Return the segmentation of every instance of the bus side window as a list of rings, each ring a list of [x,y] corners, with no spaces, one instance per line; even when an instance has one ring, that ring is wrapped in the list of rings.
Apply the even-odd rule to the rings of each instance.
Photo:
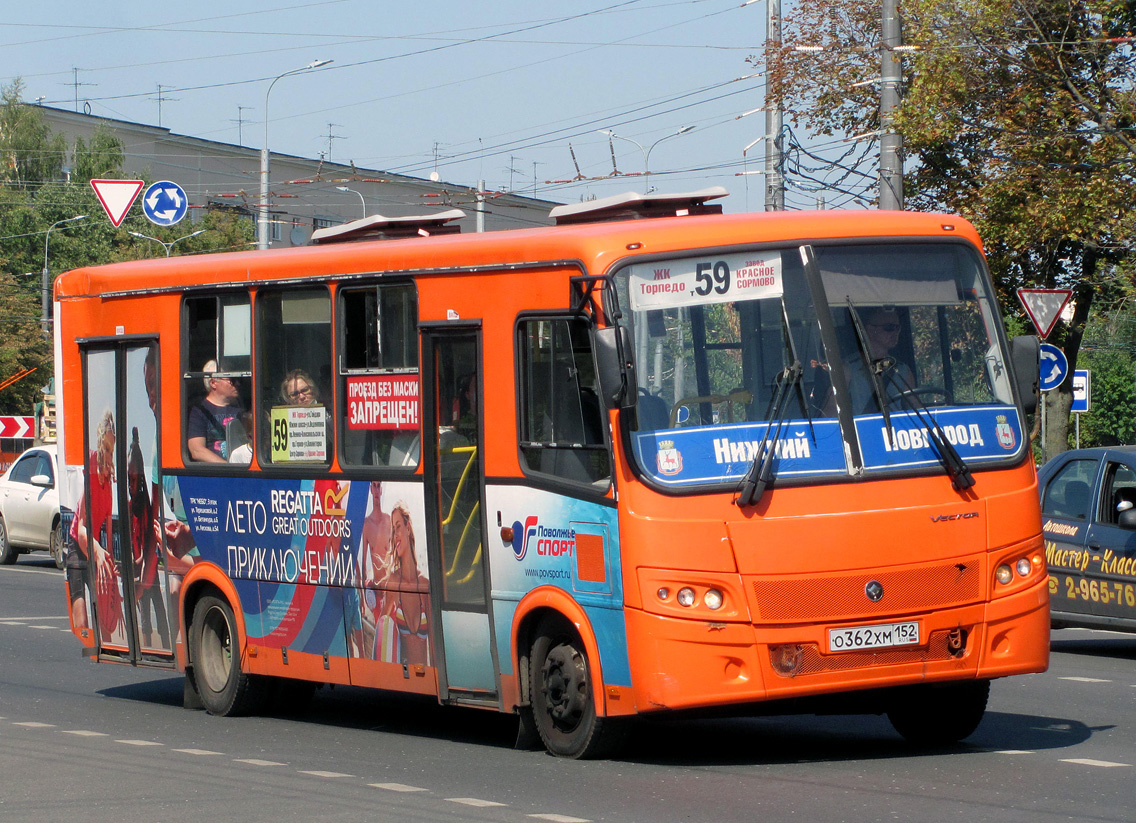
[[[339,382],[343,404],[340,417],[341,461],[344,465],[386,466],[413,469],[418,465],[420,450],[420,389],[416,290],[411,282],[341,289],[340,296]]]
[[[521,409],[520,432],[520,452],[523,467],[531,472],[552,475],[563,479],[606,486],[610,482],[611,462],[604,435],[605,424],[596,389],[596,372],[586,321],[574,319],[537,319],[522,321],[518,326],[518,349]]]
[[[248,293],[229,293],[187,297],[183,305],[184,348],[182,365],[184,445],[190,463],[249,463],[241,458],[237,450],[248,444],[243,423],[251,406],[251,313]]]
[[[255,423],[258,460],[261,465],[326,465],[330,463],[333,444],[333,419],[330,294],[325,287],[259,291],[257,298],[257,415]]]

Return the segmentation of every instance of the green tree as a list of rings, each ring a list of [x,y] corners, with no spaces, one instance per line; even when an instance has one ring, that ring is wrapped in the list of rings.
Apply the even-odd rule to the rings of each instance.
[[[1060,327],[1050,341],[1064,348],[1072,370],[1093,304],[1113,305],[1129,296],[1131,280],[1117,277],[1117,265],[1132,253],[1136,235],[1133,124],[1136,120],[1133,80],[1136,59],[1128,33],[1136,22],[1136,4],[1112,0],[907,0],[902,5],[905,43],[915,52],[893,52],[884,59],[905,60],[905,93],[895,122],[909,153],[905,194],[911,207],[956,212],[973,221],[983,235],[990,264],[1006,306],[1017,305],[1012,292],[1021,285],[1074,289],[1075,309],[1071,323]],[[874,0],[803,0],[783,27],[784,48],[766,54],[772,89],[790,104],[789,117],[821,135],[857,134],[879,130],[878,103],[872,82],[880,76],[879,4]],[[1071,380],[1047,395],[1047,455],[1062,451],[1067,440],[1071,386]],[[819,52],[793,51],[801,43],[824,48]]]

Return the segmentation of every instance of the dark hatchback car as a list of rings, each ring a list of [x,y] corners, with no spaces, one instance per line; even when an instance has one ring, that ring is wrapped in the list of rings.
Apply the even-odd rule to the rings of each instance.
[[[1071,450],[1052,458],[1038,473],[1049,576],[1053,627],[1089,627],[1136,631],[1136,446]]]

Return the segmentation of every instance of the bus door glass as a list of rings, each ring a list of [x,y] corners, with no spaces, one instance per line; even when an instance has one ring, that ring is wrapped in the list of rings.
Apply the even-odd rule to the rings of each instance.
[[[77,585],[69,571],[73,615],[79,614],[97,635],[100,652],[133,661],[172,665],[173,649],[168,603],[169,588],[164,550],[153,525],[160,518],[163,498],[159,465],[158,347],[156,341],[85,350],[86,452],[84,495],[69,532],[69,567],[86,567],[85,585]]]
[[[435,621],[441,698],[446,700],[452,691],[489,696],[496,693],[496,675],[491,645],[483,519],[483,471],[479,332],[468,329],[456,330],[426,329],[423,333],[426,396],[424,404],[425,476],[431,537],[428,548],[432,601],[439,619]]]

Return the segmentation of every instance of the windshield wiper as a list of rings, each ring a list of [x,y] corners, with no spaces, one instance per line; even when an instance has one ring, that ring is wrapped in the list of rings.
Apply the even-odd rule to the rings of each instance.
[[[870,343],[861,318],[852,300],[848,297],[847,302],[849,311],[859,343],[860,353],[864,363],[868,381],[878,406],[882,413],[885,425],[890,432],[891,428],[888,399],[882,378],[890,370],[894,370],[895,360],[891,356],[875,359],[871,357]],[[853,414],[860,413],[861,409],[853,409]]]
[[[777,376],[775,393],[770,406],[769,422],[764,435],[742,482],[738,497],[735,502],[739,507],[754,505],[759,502],[772,477],[772,466],[785,418],[785,413],[793,388],[799,384],[803,373],[803,368],[799,361],[795,361]]]
[[[893,368],[887,375],[891,383],[898,391],[897,397],[907,405],[931,435],[930,439],[939,456],[954,489],[961,492],[973,486],[975,482],[967,464],[947,438],[943,429],[935,417],[918,397],[915,387],[905,384]],[[894,432],[887,421],[888,438],[893,438]]]

